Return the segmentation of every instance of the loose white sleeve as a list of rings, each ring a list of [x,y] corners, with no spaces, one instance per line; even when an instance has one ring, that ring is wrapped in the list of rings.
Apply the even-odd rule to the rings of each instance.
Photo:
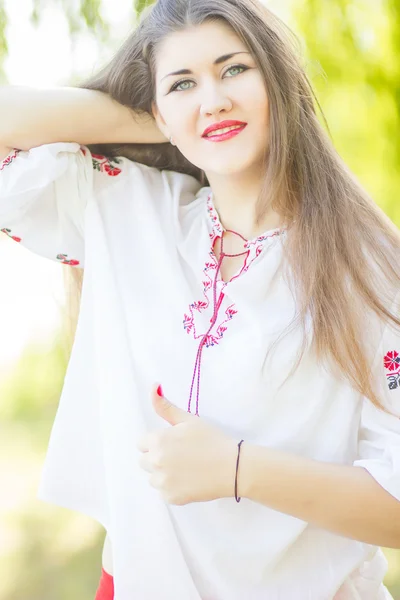
[[[80,268],[84,267],[84,219],[85,209],[93,187],[94,160],[88,149],[74,142],[70,143],[59,142],[36,147],[28,151],[14,150],[0,163],[0,230],[12,239],[28,249],[40,255],[58,262]]]
[[[384,489],[400,501],[400,331],[390,324],[385,327],[373,366],[373,373],[378,385],[379,396],[382,403],[394,416],[390,415],[375,407],[367,398],[363,399],[358,442],[358,459],[352,464],[359,467],[364,467]],[[399,315],[399,311],[395,309],[395,314]],[[398,307],[398,299],[395,306]]]

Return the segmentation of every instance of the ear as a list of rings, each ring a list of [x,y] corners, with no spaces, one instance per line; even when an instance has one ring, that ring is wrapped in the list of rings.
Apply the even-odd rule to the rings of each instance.
[[[151,105],[153,118],[154,118],[158,127],[165,137],[167,138],[171,137],[167,127],[165,122],[159,110],[155,101],[152,101]]]

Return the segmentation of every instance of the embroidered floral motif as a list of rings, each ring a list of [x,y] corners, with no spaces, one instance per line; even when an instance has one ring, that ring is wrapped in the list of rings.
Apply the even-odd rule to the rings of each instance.
[[[205,277],[202,282],[204,299],[197,300],[189,305],[189,314],[184,313],[183,326],[188,335],[192,333],[195,340],[201,338],[196,358],[188,403],[188,412],[191,412],[191,403],[194,390],[196,374],[197,378],[196,405],[195,414],[198,415],[200,390],[201,368],[202,352],[204,347],[212,347],[217,346],[227,330],[227,325],[238,312],[234,303],[230,304],[224,308],[219,315],[220,308],[225,297],[224,290],[228,284],[248,270],[250,266],[263,250],[265,240],[280,235],[285,229],[277,229],[251,240],[243,239],[244,257],[244,264],[238,273],[227,282],[218,277],[220,264],[214,251],[214,245],[217,237],[221,239],[224,232],[218,215],[213,205],[210,193],[207,200],[206,207],[208,216],[211,222],[212,230],[209,234],[211,249],[208,253],[209,257],[205,263],[203,270]],[[212,313],[207,330],[203,333],[199,333],[196,329],[196,316],[209,310],[210,304],[210,298],[212,298]]]
[[[208,303],[201,301],[197,301],[189,306],[190,315],[184,314],[184,321],[183,319],[184,328],[188,334],[193,330],[194,340],[204,336],[204,340],[203,342],[206,347],[217,345],[219,341],[223,336],[228,327],[224,325],[231,320],[237,312],[233,303],[224,310],[225,319],[217,326],[214,336],[210,331],[205,334],[200,334],[196,331],[194,311],[198,310],[198,314],[208,308]],[[217,312],[225,295],[221,292],[220,299],[217,305]],[[210,322],[212,322],[211,318]]]
[[[2,232],[9,236],[10,238],[17,242],[21,242],[21,238],[20,238],[16,236],[11,235],[11,230],[7,228],[4,228],[0,230]]]
[[[212,262],[207,261],[203,270],[207,280],[202,281],[205,300],[198,300],[189,305],[189,315],[185,313],[183,322],[184,328],[188,334],[193,330],[194,340],[204,336],[204,345],[207,347],[217,345],[219,340],[222,338],[227,328],[225,324],[229,322],[237,312],[233,304],[227,307],[224,312],[225,318],[217,327],[214,335],[210,333],[210,329],[206,334],[200,334],[196,331],[195,318],[195,311],[199,314],[207,310],[210,304],[210,299],[207,293],[212,289],[215,276],[215,272],[218,266],[213,249],[209,252]],[[224,297],[223,291],[221,291],[216,307],[215,313],[214,322],[218,316],[218,312]],[[211,318],[210,323],[214,320]]]
[[[115,176],[119,175],[122,171],[122,170],[114,165],[122,164],[122,160],[120,158],[114,157],[109,158],[103,155],[92,153],[92,158],[93,168],[98,171],[107,173],[107,175],[111,176]],[[86,149],[81,146],[82,153],[86,156]]]
[[[121,169],[120,169],[116,167],[111,164],[104,164],[100,170],[105,172],[110,176],[116,176],[120,174],[122,172]]]
[[[76,266],[80,264],[80,263],[78,260],[74,259],[67,259],[68,254],[58,254],[55,258],[63,264],[67,264],[71,266]]]
[[[211,244],[211,249],[209,253],[210,260],[206,262],[203,272],[207,278],[202,281],[203,287],[203,293],[205,300],[198,300],[192,303],[189,307],[189,314],[185,313],[183,322],[184,328],[188,334],[193,331],[194,339],[198,339],[204,335],[206,339],[204,343],[206,347],[217,345],[227,329],[226,325],[237,313],[234,303],[230,305],[224,310],[224,314],[222,322],[216,327],[215,336],[208,332],[205,334],[200,334],[196,331],[195,320],[195,315],[207,310],[210,304],[209,293],[213,286],[216,270],[218,266],[218,261],[214,251],[214,243],[217,237],[222,237],[223,231],[218,215],[214,207],[211,199],[211,195],[208,195],[206,207],[213,226],[212,231],[209,235]],[[245,258],[245,263],[240,271],[233,279],[235,279],[248,270],[254,259],[258,257],[263,250],[265,240],[280,234],[279,230],[255,238],[244,243],[244,248],[248,250],[247,254]],[[225,283],[220,293],[219,299],[216,308],[216,319],[218,316],[218,312],[224,297],[223,289],[228,284]]]
[[[213,224],[213,233],[209,235],[215,239],[216,235],[222,236],[223,230],[217,213],[215,209],[212,201],[211,194],[207,197],[207,211],[210,218]],[[254,246],[256,247],[256,257],[260,254],[263,248],[262,242],[270,238],[281,234],[286,228],[281,229],[277,228],[271,232],[269,232],[256,238],[252,240],[248,240],[244,245],[244,248],[250,248]],[[249,268],[247,266],[246,270]]]
[[[0,171],[4,169],[5,167],[10,165],[21,151],[22,150],[17,149],[13,149],[15,150],[5,158],[2,162],[0,166]]]
[[[92,154],[93,169],[106,173],[110,176],[116,176],[120,174],[121,170],[112,163],[119,164],[122,162],[121,159],[115,158],[108,158],[102,155]]]
[[[391,390],[400,387],[400,354],[395,350],[391,350],[393,351],[388,351],[383,360],[384,364],[384,368],[389,372],[386,375],[389,389]]]
[[[76,266],[80,264],[80,261],[79,261],[75,259],[67,259],[68,254],[58,254],[56,257],[57,260],[63,264],[67,264],[71,266]],[[15,241],[17,242],[21,242],[22,238],[10,234],[12,233],[11,229],[7,228],[4,228],[0,230],[0,231],[4,233],[9,237]]]

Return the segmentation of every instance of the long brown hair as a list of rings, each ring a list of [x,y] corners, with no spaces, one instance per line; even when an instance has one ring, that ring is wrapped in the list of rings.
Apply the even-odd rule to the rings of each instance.
[[[316,116],[316,105],[322,111],[302,64],[299,39],[277,16],[256,0],[160,0],[142,16],[138,25],[109,63],[101,71],[82,83],[80,87],[106,92],[117,101],[137,111],[151,113],[151,104],[155,97],[155,64],[157,47],[168,34],[190,26],[197,26],[209,20],[221,20],[231,27],[251,51],[264,78],[270,105],[270,140],[262,191],[257,207],[257,225],[271,207],[291,226],[286,240],[284,257],[292,275],[292,283],[298,306],[297,319],[282,333],[287,334],[299,322],[306,333],[306,319],[311,316],[315,356],[318,361],[328,359],[334,369],[364,396],[368,397],[376,406],[385,408],[374,388],[373,359],[380,342],[379,335],[368,340],[370,317],[378,317],[378,322],[400,327],[400,319],[392,311],[394,299],[400,288],[399,262],[400,236],[397,228],[369,196],[337,153],[330,138]],[[205,173],[188,161],[174,145],[167,144],[90,145],[92,151],[110,156],[120,155],[148,165],[194,175],[202,185],[209,185]],[[80,289],[81,273],[73,271],[75,298]],[[289,377],[297,367],[305,349],[304,343]]]

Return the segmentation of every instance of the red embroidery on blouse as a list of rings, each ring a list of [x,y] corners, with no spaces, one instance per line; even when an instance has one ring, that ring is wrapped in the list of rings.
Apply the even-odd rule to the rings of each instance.
[[[193,330],[194,339],[197,339],[203,335],[197,333],[195,323],[195,311],[198,314],[208,309],[210,303],[209,292],[213,285],[216,275],[216,271],[218,267],[218,261],[214,251],[214,244],[217,237],[221,237],[223,231],[219,221],[218,215],[213,207],[209,196],[207,203],[207,210],[213,224],[213,231],[209,234],[212,248],[209,253],[211,260],[206,262],[203,269],[206,279],[202,281],[203,287],[203,292],[205,300],[198,300],[189,305],[189,315],[185,313],[183,322],[184,328],[188,334]],[[243,248],[249,249],[245,258],[245,263],[239,273],[230,280],[232,281],[248,270],[253,261],[259,256],[264,247],[263,242],[267,239],[277,235],[281,232],[277,231],[273,233],[260,236],[253,240],[247,241]],[[206,347],[216,345],[223,335],[227,328],[225,324],[232,319],[237,312],[234,302],[225,309],[224,313],[227,317],[216,327],[216,336],[207,334],[206,342],[205,343]],[[217,306],[217,310],[220,308],[224,295],[223,290],[228,283],[225,283],[221,292]],[[253,257],[249,261],[249,257],[254,246]]]
[[[11,230],[7,228],[4,228],[0,230],[2,232],[9,236],[10,238],[17,242],[21,242],[21,238],[20,238],[16,236],[11,235]]]
[[[107,175],[112,176],[117,176],[123,171],[115,165],[122,164],[122,159],[115,157],[109,158],[103,155],[96,154],[92,153],[93,168],[98,171],[107,173]]]
[[[384,368],[389,372],[386,375],[387,381],[389,389],[395,389],[400,386],[400,354],[395,350],[391,350],[393,351],[388,351],[383,360],[384,364]]]
[[[221,264],[225,255],[221,254],[219,262],[214,251],[214,246],[217,237],[222,238],[224,232],[217,213],[213,206],[210,193],[207,200],[207,211],[212,223],[212,232],[210,233],[211,249],[209,253],[210,260],[206,261],[203,271],[205,278],[202,282],[204,299],[198,300],[189,305],[189,314],[184,313],[183,326],[188,335],[192,332],[194,339],[201,339],[197,353],[188,404],[188,412],[191,412],[191,402],[195,380],[197,372],[196,414],[198,417],[199,394],[202,351],[204,347],[212,347],[218,345],[227,330],[227,323],[231,321],[238,311],[233,303],[226,307],[220,316],[219,311],[225,296],[224,291],[226,285],[248,270],[253,261],[259,256],[263,249],[265,240],[281,234],[283,230],[278,230],[258,237],[253,240],[245,240],[244,247],[245,262],[239,273],[226,282],[218,278]],[[196,329],[196,316],[210,308],[210,290],[213,298],[213,313],[210,319],[210,325],[205,333],[200,334]],[[217,285],[222,282],[222,286],[217,300]],[[211,332],[215,326],[215,332]]]
[[[198,300],[189,305],[189,315],[185,313],[183,322],[184,328],[188,334],[193,330],[194,339],[197,339],[205,335],[204,343],[206,347],[217,345],[219,340],[222,338],[227,328],[225,324],[232,319],[237,312],[233,303],[225,309],[224,313],[226,317],[217,327],[214,336],[209,331],[205,334],[200,334],[196,331],[195,316],[195,311],[198,314],[207,310],[210,304],[209,292],[212,288],[218,263],[213,250],[208,253],[213,262],[206,262],[203,271],[207,279],[202,282],[203,286],[203,293],[206,300]],[[224,297],[223,291],[221,291],[216,308],[217,314]],[[210,276],[209,272],[214,273],[214,277]],[[210,322],[213,320],[211,317]]]
[[[1,163],[0,167],[0,171],[4,169],[5,167],[10,165],[21,151],[22,150],[17,149],[13,149],[15,150],[7,156]]]
[[[80,261],[79,261],[75,259],[67,259],[68,254],[58,254],[56,257],[57,260],[63,264],[67,264],[71,266],[76,266],[80,264]],[[21,242],[22,238],[12,235],[11,234],[11,229],[7,228],[4,228],[0,230],[0,231],[4,233],[9,237],[15,241],[17,242]]]
[[[58,254],[56,257],[57,260],[63,264],[67,264],[71,266],[76,266],[80,264],[80,263],[78,260],[74,259],[67,259],[68,254]]]
[[[92,153],[93,168],[98,171],[107,173],[107,175],[111,176],[115,176],[119,175],[122,171],[121,169],[115,166],[115,164],[119,164],[123,161],[119,158],[114,157],[110,158],[100,154]],[[84,156],[86,156],[86,150],[82,145],[80,148]]]

